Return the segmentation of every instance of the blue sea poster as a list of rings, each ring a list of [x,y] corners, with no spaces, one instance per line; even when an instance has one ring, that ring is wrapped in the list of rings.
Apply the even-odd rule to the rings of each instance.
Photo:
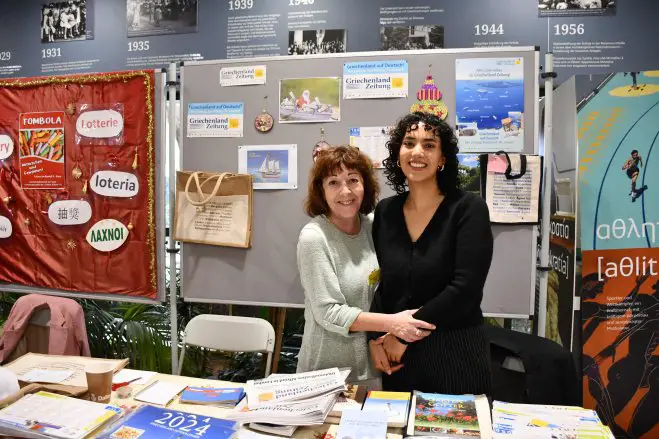
[[[524,99],[523,58],[470,58],[456,60],[456,123],[460,152],[495,152],[499,150],[510,152],[522,152],[524,144]]]

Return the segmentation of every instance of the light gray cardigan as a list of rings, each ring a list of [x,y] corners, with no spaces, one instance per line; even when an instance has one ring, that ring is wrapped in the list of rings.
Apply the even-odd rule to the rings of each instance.
[[[349,380],[353,381],[373,378],[376,374],[370,363],[366,334],[362,332],[352,333],[348,331],[360,312],[369,310],[376,286],[378,265],[371,234],[372,216],[361,216],[361,231],[356,235],[349,235],[339,230],[323,215],[312,219],[300,232],[297,248],[297,262],[305,297],[305,328],[296,371],[301,372],[336,367],[351,367],[352,371]]]

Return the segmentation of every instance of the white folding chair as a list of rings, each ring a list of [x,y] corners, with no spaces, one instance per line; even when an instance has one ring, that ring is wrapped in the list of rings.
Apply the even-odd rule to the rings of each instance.
[[[186,349],[186,345],[196,346],[216,350],[234,352],[267,352],[267,360],[265,372],[266,378],[270,373],[275,341],[275,332],[273,327],[268,321],[258,318],[218,315],[205,314],[197,316],[190,320],[186,326],[178,366],[177,375],[181,374]]]

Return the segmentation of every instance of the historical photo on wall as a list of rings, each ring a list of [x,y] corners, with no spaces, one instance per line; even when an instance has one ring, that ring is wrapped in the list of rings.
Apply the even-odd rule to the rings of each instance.
[[[126,0],[127,37],[138,37],[155,35],[192,33],[197,31],[198,8],[198,0]]]
[[[568,16],[591,15],[615,15],[617,0],[538,0],[539,16]]]
[[[382,26],[380,29],[380,50],[388,51],[395,50],[414,50],[435,49],[444,47],[444,26],[440,25],[415,25],[413,26]]]
[[[281,79],[280,83],[279,110],[279,123],[340,122],[340,101],[341,77],[326,77],[324,78]]]
[[[331,53],[346,53],[346,40],[347,32],[343,29],[318,29],[316,30],[293,30],[289,31],[288,51],[288,55],[301,55]]]
[[[70,1],[52,2],[43,4],[41,8],[41,43],[55,43],[93,39],[93,35],[91,23],[93,15],[92,0],[68,0]]]

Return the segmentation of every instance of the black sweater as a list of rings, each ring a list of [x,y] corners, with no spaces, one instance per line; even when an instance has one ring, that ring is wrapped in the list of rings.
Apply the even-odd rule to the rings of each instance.
[[[440,329],[464,328],[480,325],[483,321],[480,305],[483,295],[483,289],[491,263],[493,252],[493,240],[487,204],[477,195],[460,190],[445,198],[416,242],[411,241],[404,218],[403,208],[408,192],[382,200],[376,207],[373,226],[373,238],[381,272],[380,283],[370,311],[381,313],[395,313],[403,310],[420,308],[415,318],[434,324]],[[376,337],[378,333],[370,333],[370,338]]]

